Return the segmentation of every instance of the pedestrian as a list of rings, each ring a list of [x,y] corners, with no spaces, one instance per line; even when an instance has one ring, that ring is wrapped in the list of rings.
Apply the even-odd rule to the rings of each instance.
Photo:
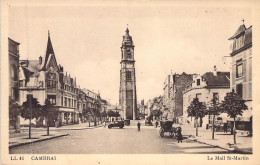
[[[137,123],[138,131],[140,131],[140,124],[141,126],[140,122]]]
[[[104,121],[103,126],[104,124],[104,128],[106,128],[106,121]]]
[[[156,124],[156,129],[158,126],[158,121],[156,121],[155,126]]]
[[[227,125],[228,124],[224,123],[223,128],[224,133],[227,133]]]
[[[183,139],[181,131],[182,131],[180,126],[179,128],[178,126],[177,133],[177,137],[178,143],[181,141],[182,144],[182,139]]]

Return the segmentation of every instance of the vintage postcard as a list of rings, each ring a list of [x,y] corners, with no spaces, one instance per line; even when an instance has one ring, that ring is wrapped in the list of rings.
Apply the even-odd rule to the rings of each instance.
[[[142,1],[25,1],[21,2],[4,0],[1,5],[1,163],[5,165],[22,164],[144,164],[154,165],[161,164],[260,164],[260,158],[256,156],[259,151],[259,84],[258,70],[259,58],[260,0],[244,1]]]

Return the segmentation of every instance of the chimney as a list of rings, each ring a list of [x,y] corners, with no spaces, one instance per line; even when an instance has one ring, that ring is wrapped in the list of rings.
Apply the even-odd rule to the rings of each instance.
[[[214,73],[213,71],[214,76],[217,76],[217,68],[215,64],[214,67]]]
[[[42,62],[42,57],[40,55],[39,59],[39,63],[41,66]]]

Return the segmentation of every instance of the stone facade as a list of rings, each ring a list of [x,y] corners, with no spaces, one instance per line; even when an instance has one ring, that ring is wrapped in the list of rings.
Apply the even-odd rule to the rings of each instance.
[[[93,120],[94,112],[96,110],[101,111],[101,103],[102,103],[100,95],[86,89],[81,89],[77,84],[76,79],[66,72],[65,74],[63,67],[57,63],[49,34],[47,44],[46,55],[43,57],[39,57],[39,60],[21,60],[20,63],[20,97],[21,95],[20,104],[26,101],[27,95],[31,95],[38,100],[41,105],[44,105],[46,99],[48,100],[58,108],[59,112],[58,125],[77,124],[81,122],[85,122],[87,120],[85,116],[82,115],[83,110],[88,110],[91,114],[91,120]],[[42,126],[46,124],[44,118],[41,117],[35,120],[37,126]],[[24,125],[28,122],[24,121]]]
[[[21,44],[9,38],[8,39],[8,43],[9,61],[9,99],[11,99],[15,102],[19,102],[19,71],[19,46]],[[19,133],[20,131],[20,120],[19,116],[10,117],[9,115],[9,127],[10,133],[17,132],[15,133]]]
[[[252,94],[252,27],[251,25],[248,29],[244,24],[238,28],[236,32],[233,36],[228,39],[232,41],[232,46],[231,44],[232,49],[230,55],[232,59],[232,64],[231,62],[232,67],[231,82],[231,88],[237,93],[245,100],[248,107],[248,111],[244,111],[243,116],[238,118],[240,120],[245,121],[249,121],[252,116],[252,99],[253,101]]]
[[[128,119],[132,120],[136,119],[137,107],[136,83],[135,70],[134,49],[134,47],[135,47],[133,43],[132,38],[129,34],[129,31],[127,27],[125,36],[123,36],[123,40],[121,48],[121,56],[122,54],[121,60],[120,79],[119,100],[119,105],[121,106],[124,113],[124,119]]]

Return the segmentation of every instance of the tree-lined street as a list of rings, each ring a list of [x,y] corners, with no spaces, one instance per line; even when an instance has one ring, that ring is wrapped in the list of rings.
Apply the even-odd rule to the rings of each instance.
[[[163,137],[163,138],[159,136],[159,129],[151,126],[144,126],[143,121],[141,124],[141,130],[139,133],[134,122],[131,126],[127,126],[122,129],[116,128],[109,129],[102,127],[92,129],[78,130],[66,130],[71,135],[49,140],[35,143],[28,145],[21,146],[10,149],[10,153],[17,154],[17,153],[32,154],[160,154],[183,153],[195,153],[199,154],[212,153],[230,153],[226,150],[222,149],[203,144],[188,140],[184,140],[183,143],[177,143],[177,140],[168,136]]]

